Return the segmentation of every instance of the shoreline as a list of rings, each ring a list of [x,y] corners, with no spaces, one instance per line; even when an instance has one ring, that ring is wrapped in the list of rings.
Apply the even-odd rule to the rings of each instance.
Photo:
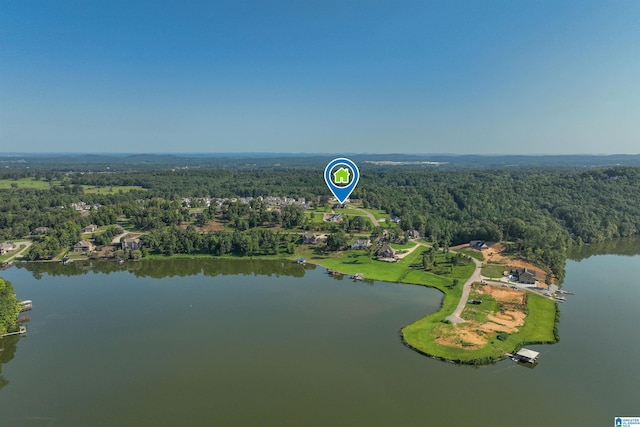
[[[389,280],[383,275],[368,273],[366,279],[405,285],[417,285],[436,289],[441,292],[442,296],[440,307],[435,311],[424,316],[400,328],[399,333],[402,344],[420,354],[437,360],[459,364],[479,365],[493,363],[506,358],[506,354],[515,352],[524,345],[541,343],[548,344],[557,342],[558,315],[556,315],[553,324],[554,338],[547,340],[528,339],[525,335],[521,341],[516,337],[524,332],[519,331],[513,334],[513,338],[510,343],[504,342],[506,349],[502,351],[487,351],[488,343],[480,349],[475,350],[457,349],[451,354],[453,347],[442,345],[437,343],[431,333],[434,327],[442,323],[450,323],[445,319],[454,314],[462,299],[462,295],[458,295],[450,289],[446,289],[444,283],[430,283],[430,279],[437,278],[448,283],[449,278],[431,273],[420,281],[402,280],[407,278],[405,273],[399,281]],[[134,261],[153,261],[165,259],[192,259],[245,260],[285,261],[295,263],[298,254],[283,256],[255,256],[247,257],[229,256],[222,257],[205,254],[179,254],[171,256],[158,255]],[[327,257],[326,259],[307,259],[306,263],[316,266],[334,270],[346,275],[355,274],[332,265],[328,266],[324,261],[338,258]],[[61,262],[58,260],[34,261],[22,260],[20,263]],[[379,270],[384,271],[386,266],[399,265],[379,262]],[[479,264],[474,260],[474,273],[467,281],[471,281]],[[558,304],[554,302],[556,312],[559,312]],[[407,272],[412,271],[408,266],[404,265]],[[108,259],[103,261],[109,262],[116,260]],[[93,261],[87,257],[86,261]],[[526,318],[531,318],[529,313]]]

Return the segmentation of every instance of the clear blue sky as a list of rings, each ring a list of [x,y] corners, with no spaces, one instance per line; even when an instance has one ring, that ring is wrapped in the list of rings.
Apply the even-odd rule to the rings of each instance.
[[[134,152],[485,153],[555,154],[572,153],[640,153],[640,1],[565,1],[491,0],[465,1],[287,0],[178,1],[0,0],[0,152]]]

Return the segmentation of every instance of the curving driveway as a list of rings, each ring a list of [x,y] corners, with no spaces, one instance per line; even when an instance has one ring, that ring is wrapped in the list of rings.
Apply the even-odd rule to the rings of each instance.
[[[449,316],[445,318],[453,323],[461,323],[465,321],[460,316],[464,308],[467,303],[470,291],[471,285],[475,282],[482,282],[481,269],[482,263],[474,258],[472,259],[476,266],[474,272],[471,276],[465,283],[463,287],[462,294],[461,298],[454,312]]]
[[[374,215],[369,212],[364,210],[365,209],[354,207],[348,207],[351,209],[357,210],[363,212],[372,222],[375,227],[376,227],[380,226],[378,221],[374,216]]]
[[[14,242],[14,244],[18,247],[22,246],[20,245],[25,245],[23,248],[17,251],[11,256],[4,261],[5,262],[9,262],[26,252],[31,245],[33,241],[21,241],[19,242]]]

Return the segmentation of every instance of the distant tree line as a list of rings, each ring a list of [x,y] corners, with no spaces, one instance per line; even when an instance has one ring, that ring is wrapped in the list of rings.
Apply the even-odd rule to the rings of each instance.
[[[63,247],[74,243],[82,227],[88,224],[112,225],[118,216],[126,216],[136,228],[149,231],[149,249],[158,253],[260,254],[287,251],[290,243],[284,236],[286,230],[318,229],[329,233],[374,231],[366,218],[346,216],[342,224],[310,222],[300,207],[291,205],[274,211],[257,199],[249,203],[227,202],[218,213],[215,207],[202,207],[202,215],[194,219],[180,198],[227,198],[273,196],[303,198],[321,204],[327,203],[327,190],[320,169],[297,167],[252,170],[224,168],[210,170],[174,169],[104,173],[41,173],[40,178],[53,184],[51,190],[0,189],[0,239],[17,239],[31,234],[36,227],[48,227],[46,233],[37,235],[29,257],[33,259],[47,258]],[[539,169],[494,169],[447,171],[404,167],[367,169],[363,164],[359,184],[351,198],[362,200],[364,207],[379,209],[400,218],[400,227],[405,230],[414,229],[440,246],[453,245],[471,240],[505,241],[509,252],[546,266],[558,277],[562,278],[566,248],[640,234],[640,167],[615,167],[584,169],[553,168]],[[201,233],[195,230],[178,231],[184,223],[203,225],[217,216],[237,232]],[[82,185],[109,186],[135,185],[146,189],[105,195],[84,193]],[[83,217],[68,205],[78,200],[101,206]],[[261,235],[262,228],[282,228],[277,249],[273,249],[272,236]],[[11,172],[1,172],[0,178],[15,178]]]

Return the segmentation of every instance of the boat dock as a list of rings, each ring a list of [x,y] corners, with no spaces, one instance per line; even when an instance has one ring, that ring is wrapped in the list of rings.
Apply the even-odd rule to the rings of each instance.
[[[32,309],[33,308],[33,304],[31,300],[25,300],[19,302],[20,306],[20,312],[28,311]]]
[[[515,354],[507,353],[507,356],[513,360],[518,362],[535,364],[540,353],[526,348],[522,348]]]
[[[26,326],[22,325],[23,326],[20,326],[18,331],[16,332],[7,333],[2,335],[0,335],[0,339],[2,337],[17,335],[25,335],[27,331],[27,330]]]

